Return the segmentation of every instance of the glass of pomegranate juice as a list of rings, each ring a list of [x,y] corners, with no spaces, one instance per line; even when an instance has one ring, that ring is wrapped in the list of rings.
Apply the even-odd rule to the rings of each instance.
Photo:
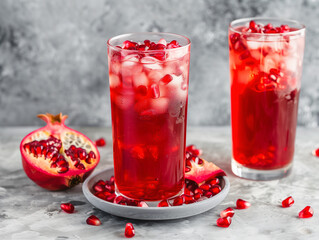
[[[157,201],[173,197],[183,192],[184,182],[184,169],[188,90],[189,63],[190,57],[190,42],[188,38],[179,35],[166,33],[134,33],[113,37],[108,42],[109,79],[112,117],[114,170],[116,192],[133,200]]]
[[[305,27],[296,21],[266,18],[254,18],[252,19],[241,19],[233,21],[229,27],[229,46],[231,93],[232,152],[232,171],[238,176],[245,178],[257,180],[268,180],[282,178],[290,173],[292,165],[297,120],[298,102],[301,83],[300,84],[305,38]]]

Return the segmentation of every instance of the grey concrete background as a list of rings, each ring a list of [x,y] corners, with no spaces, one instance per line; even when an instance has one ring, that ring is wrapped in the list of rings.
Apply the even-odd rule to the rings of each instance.
[[[299,113],[299,125],[319,126],[319,80],[318,76],[319,56],[319,0],[263,0],[259,1],[247,0],[192,0],[175,1],[119,0],[68,1],[60,0],[51,1],[29,0],[1,0],[0,5],[0,126],[37,125],[41,122],[34,117],[39,113],[46,112],[56,113],[61,112],[69,115],[69,125],[95,125],[99,126],[110,125],[110,107],[107,72],[106,42],[108,38],[123,33],[145,31],[154,31],[173,32],[188,36],[192,40],[188,125],[229,125],[230,119],[229,78],[228,63],[227,28],[230,21],[237,18],[257,16],[264,16],[288,18],[298,20],[307,26],[306,46]]]

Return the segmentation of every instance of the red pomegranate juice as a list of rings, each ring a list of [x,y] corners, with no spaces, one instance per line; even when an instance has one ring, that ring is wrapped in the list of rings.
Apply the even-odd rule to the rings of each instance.
[[[289,165],[293,158],[297,119],[298,104],[302,63],[304,46],[304,35],[293,36],[293,33],[299,30],[290,28],[285,24],[275,28],[270,24],[264,26],[251,21],[248,26],[238,26],[229,30],[231,89],[231,116],[232,128],[233,160],[245,167],[260,170],[270,170],[279,169]]]
[[[155,201],[169,198],[178,194],[184,188],[184,167],[187,109],[188,81],[190,46],[188,39],[183,38],[184,44],[173,41],[167,41],[162,39],[158,42],[145,41],[141,43],[130,41],[124,41],[122,45],[113,47],[112,38],[109,42],[108,54],[109,60],[109,76],[112,116],[113,140],[113,152],[116,188],[119,193],[131,199]],[[147,38],[152,38],[148,33]]]

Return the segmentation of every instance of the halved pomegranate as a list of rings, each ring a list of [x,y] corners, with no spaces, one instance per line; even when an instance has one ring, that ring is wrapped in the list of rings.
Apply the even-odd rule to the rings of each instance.
[[[28,177],[40,186],[49,190],[61,190],[70,188],[81,182],[90,175],[99,162],[100,156],[96,146],[90,139],[81,133],[65,126],[64,122],[67,117],[61,114],[53,115],[48,113],[37,116],[47,123],[46,126],[32,132],[22,139],[20,146],[20,150],[24,169]]]
[[[226,176],[225,172],[213,163],[205,160],[195,155],[190,152],[186,152],[186,159],[185,178],[194,181],[199,184],[205,181],[221,176]]]

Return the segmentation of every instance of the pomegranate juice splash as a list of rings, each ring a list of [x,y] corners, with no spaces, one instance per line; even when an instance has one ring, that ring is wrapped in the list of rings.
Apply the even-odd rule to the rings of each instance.
[[[108,43],[109,76],[112,116],[113,140],[113,151],[116,189],[123,195],[131,199],[155,201],[169,198],[175,196],[184,188],[184,167],[187,109],[189,61],[190,53],[190,43],[187,38],[173,34],[151,33],[143,33],[141,34],[127,34],[110,39]]]
[[[293,158],[297,119],[298,104],[304,45],[304,38],[305,30],[303,26],[293,21],[288,21],[289,26],[276,19],[256,19],[252,21],[244,19],[235,21],[231,24],[229,32],[230,65],[231,81],[231,112],[233,153],[232,168],[235,174],[242,177],[260,180],[265,180],[283,177],[289,172]]]

